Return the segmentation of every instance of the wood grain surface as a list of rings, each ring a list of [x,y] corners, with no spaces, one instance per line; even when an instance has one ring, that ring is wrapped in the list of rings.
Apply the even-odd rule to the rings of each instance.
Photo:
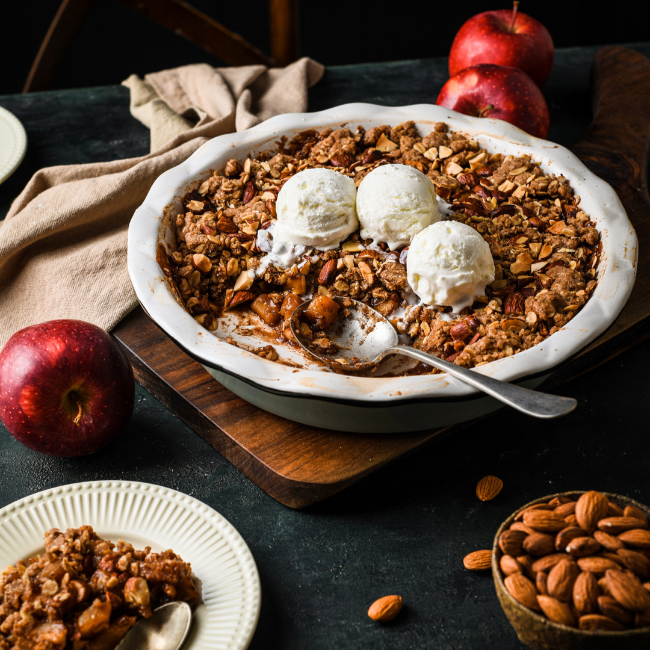
[[[436,439],[453,433],[474,423],[469,422],[447,428],[403,435],[364,435],[340,433],[301,425],[270,414],[247,403],[220,385],[201,365],[190,358],[138,308],[113,331],[125,349],[133,365],[138,381],[234,465],[270,495],[287,506],[301,508],[326,498],[390,462]],[[650,241],[650,202],[647,185],[647,158],[650,141],[650,59],[624,47],[607,47],[599,51],[594,62],[594,119],[592,125],[573,149],[589,168],[613,186],[619,195],[638,234],[641,252]],[[575,357],[556,369],[543,385],[547,388],[558,385],[602,363],[650,334],[650,302],[648,298],[649,263],[641,254],[636,285],[628,303],[616,322],[597,340]]]

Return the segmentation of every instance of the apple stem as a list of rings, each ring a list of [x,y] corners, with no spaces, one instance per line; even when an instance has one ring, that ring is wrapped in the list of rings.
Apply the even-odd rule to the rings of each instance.
[[[83,409],[81,403],[78,399],[76,393],[72,392],[69,395],[70,400],[78,406],[78,412],[76,416],[73,421],[75,425],[79,426],[79,424],[83,414]]]
[[[513,13],[512,22],[510,27],[510,31],[514,33],[514,28],[517,16],[518,8],[519,4],[519,0],[514,0],[513,5]]]
[[[479,118],[484,118],[488,116],[490,112],[494,111],[494,106],[495,105],[491,104],[481,110],[479,114]]]

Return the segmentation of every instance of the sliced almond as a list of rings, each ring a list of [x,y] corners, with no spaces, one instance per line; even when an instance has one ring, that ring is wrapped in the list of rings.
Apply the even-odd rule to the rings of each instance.
[[[348,241],[343,243],[341,248],[345,252],[349,253],[358,252],[365,249],[362,243],[358,241]]]
[[[376,145],[376,149],[383,152],[389,152],[399,147],[398,145],[386,137],[386,135],[382,133],[382,134],[378,141]]]
[[[516,176],[527,171],[528,168],[526,166],[522,166],[514,169],[507,173],[512,176]]]
[[[233,288],[235,292],[249,289],[253,285],[254,281],[254,277],[251,276],[247,270],[241,272],[237,279]]]
[[[438,155],[440,159],[444,159],[447,158],[453,154],[453,150],[452,149],[444,145],[439,147],[438,151]]]
[[[438,149],[434,147],[432,147],[424,152],[424,157],[431,161],[435,161],[438,157]]]

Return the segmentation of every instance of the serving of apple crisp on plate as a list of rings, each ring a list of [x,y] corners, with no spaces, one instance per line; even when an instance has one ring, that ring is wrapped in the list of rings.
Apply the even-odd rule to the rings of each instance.
[[[38,493],[0,509],[0,565],[4,569],[0,576],[0,650],[112,650],[139,620],[149,618],[158,607],[175,600],[187,603],[195,612],[186,647],[196,650],[217,650],[225,647],[245,650],[256,628],[260,604],[259,579],[254,560],[243,539],[223,517],[199,501],[168,488],[136,482],[114,481],[70,484]]]

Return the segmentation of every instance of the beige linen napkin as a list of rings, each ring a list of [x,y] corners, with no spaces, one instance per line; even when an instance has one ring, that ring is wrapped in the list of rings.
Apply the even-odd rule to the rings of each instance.
[[[0,348],[15,331],[29,325],[57,318],[71,318],[85,320],[110,330],[138,303],[127,272],[127,229],[133,212],[141,204],[154,180],[166,170],[179,164],[209,139],[222,134],[246,129],[272,116],[286,112],[304,112],[307,108],[307,89],[321,79],[323,67],[310,59],[304,58],[283,69],[268,69],[263,66],[215,69],[205,64],[192,65],[147,75],[144,81],[133,75],[123,83],[131,91],[131,113],[151,130],[151,153],[145,157],[101,163],[52,167],[37,172],[11,207],[6,219],[0,226]]]

